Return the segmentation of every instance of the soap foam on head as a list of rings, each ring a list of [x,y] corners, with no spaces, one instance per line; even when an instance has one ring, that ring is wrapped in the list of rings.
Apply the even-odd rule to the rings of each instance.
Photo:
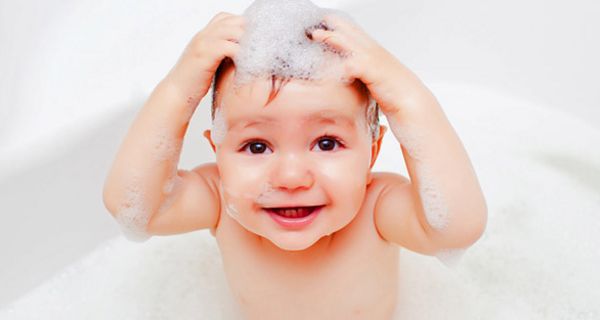
[[[284,81],[294,80],[308,80],[312,81],[327,78],[337,79],[342,82],[349,84],[350,79],[344,78],[343,63],[346,53],[340,52],[325,44],[308,39],[311,32],[317,29],[334,30],[332,26],[328,26],[324,21],[325,16],[333,14],[355,24],[353,19],[345,12],[338,10],[318,7],[309,0],[256,0],[247,8],[243,14],[246,19],[245,31],[239,42],[241,51],[233,58],[236,70],[233,83],[234,89],[251,82],[256,79],[269,79],[275,77]],[[377,116],[376,101],[369,95],[370,99],[367,111],[367,126],[372,137],[376,138],[379,134],[379,127],[372,120]],[[215,113],[213,124],[213,135],[218,138],[213,140],[217,144],[224,139],[227,129],[219,115]],[[223,108],[221,104],[215,111]]]
[[[247,21],[244,34],[240,40],[240,50],[234,59],[236,67],[235,84],[239,86],[257,78],[268,78],[274,75],[279,78],[289,79],[316,80],[328,75],[342,79],[341,64],[342,55],[326,45],[309,39],[306,34],[317,28],[324,29],[329,29],[323,22],[325,16],[332,13],[350,20],[350,16],[339,10],[321,8],[306,0],[257,0],[250,5],[243,14]]]

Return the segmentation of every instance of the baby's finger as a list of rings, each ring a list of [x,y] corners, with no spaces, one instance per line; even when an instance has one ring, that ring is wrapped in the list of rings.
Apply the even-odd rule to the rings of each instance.
[[[231,41],[225,40],[218,42],[218,49],[221,54],[219,58],[223,58],[226,56],[231,58],[235,60],[235,58],[239,52],[240,48],[239,44],[236,43]]]
[[[220,29],[215,32],[217,32],[216,36],[220,39],[222,39],[232,41],[238,43],[240,39],[243,35],[245,31],[242,27],[236,26],[232,27],[228,27],[220,28]]]
[[[335,50],[343,52],[350,53],[351,51],[347,46],[348,41],[344,35],[335,31],[328,31],[319,29],[312,31],[312,38],[314,41],[321,42],[331,47]]]

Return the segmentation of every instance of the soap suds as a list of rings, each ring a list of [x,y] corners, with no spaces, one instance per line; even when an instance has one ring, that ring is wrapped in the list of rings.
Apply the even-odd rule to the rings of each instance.
[[[415,160],[415,169],[416,173],[419,178],[419,193],[428,223],[433,229],[442,230],[448,225],[448,212],[447,203],[438,185],[435,181],[435,177],[431,174],[430,170],[424,163],[424,156],[420,145],[420,141],[424,141],[422,133],[416,128],[409,126],[400,126],[393,117],[387,117],[390,128],[396,138],[405,149],[411,158]]]
[[[313,80],[325,77],[332,77],[343,80],[342,55],[326,45],[309,39],[308,35],[315,29],[331,29],[322,22],[327,14],[335,14],[352,22],[351,18],[344,12],[332,9],[321,8],[306,0],[257,0],[250,5],[243,14],[247,21],[245,33],[239,41],[240,49],[234,60],[236,67],[235,83],[236,87],[249,82],[255,78],[269,78],[273,75],[285,79],[292,79]]]
[[[127,239],[137,242],[143,242],[149,239],[151,235],[147,233],[146,229],[152,215],[152,210],[148,206],[147,196],[144,193],[141,188],[143,184],[139,176],[132,176],[128,186],[125,191],[125,198],[117,210],[116,215],[116,220],[122,232]],[[182,183],[182,178],[177,175],[177,163],[175,160],[170,167],[170,174],[163,186],[161,191],[164,196],[163,200],[158,209],[157,214],[162,213],[172,205],[175,199],[174,195]]]
[[[182,178],[178,175],[176,173],[172,174],[170,178],[168,178],[163,187],[163,194],[167,195],[173,192],[182,181]]]
[[[238,209],[234,204],[229,201],[228,202],[224,196],[226,193],[229,199],[233,198],[242,199],[254,199],[254,196],[249,194],[243,194],[232,191],[232,190],[224,185],[220,179],[219,184],[219,191],[221,202],[225,208],[225,212],[231,217],[241,223],[238,218],[240,217],[240,213]]]
[[[160,215],[172,206],[176,199],[176,191],[181,187],[183,180],[179,175],[175,174],[170,178],[168,179],[163,188],[163,193],[165,196],[162,203],[157,212]]]
[[[182,147],[178,146],[176,138],[170,137],[173,135],[164,127],[155,130],[156,134],[155,139],[155,145],[154,147],[155,151],[154,155],[156,159],[160,161],[169,160],[175,158],[179,153],[181,148]]]
[[[448,225],[448,210],[447,205],[438,185],[434,181],[432,176],[426,166],[421,164],[417,164],[416,172],[419,177],[419,192],[424,209],[429,224],[433,229],[442,230]]]
[[[314,41],[309,38],[312,32],[317,29],[333,30],[332,26],[327,26],[324,21],[325,16],[332,14],[356,25],[352,17],[343,11],[319,7],[308,0],[256,0],[242,13],[246,20],[245,32],[239,42],[240,50],[234,59],[236,70],[233,83],[234,90],[258,78],[269,79],[274,76],[280,79],[289,80],[295,79],[304,80],[317,80],[325,78],[338,79],[343,82],[349,84],[351,80],[344,77],[344,65],[345,53],[338,52],[326,44]],[[375,111],[375,100],[369,95],[369,105],[366,111],[368,120],[368,128],[373,140],[379,135],[379,126],[372,121],[378,115]],[[213,141],[217,144],[221,142],[227,131],[224,121],[218,120],[218,110],[223,109],[223,105],[216,107],[213,123]]]
[[[423,138],[423,134],[416,128],[408,125],[400,126],[393,117],[387,117],[387,119],[390,129],[397,140],[412,158],[418,161],[423,161],[422,149],[419,142],[424,140]]]
[[[447,249],[441,250],[435,254],[436,258],[446,266],[453,269],[457,267],[467,250],[465,247],[461,249]]]
[[[139,179],[134,177],[131,184],[127,188],[124,201],[117,210],[116,215],[116,219],[121,230],[124,236],[131,241],[140,242],[145,241],[151,237],[146,231],[146,227],[150,217],[150,211],[147,207],[145,198],[139,186]]]

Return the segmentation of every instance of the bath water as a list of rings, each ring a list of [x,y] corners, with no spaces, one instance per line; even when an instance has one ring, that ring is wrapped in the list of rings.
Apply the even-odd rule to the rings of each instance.
[[[400,284],[396,319],[600,319],[600,277],[597,270],[600,265],[600,218],[600,130],[570,115],[507,94],[470,84],[426,84],[433,91],[468,152],[485,194],[489,211],[488,226],[482,238],[460,256],[451,254],[429,257],[401,249],[399,269]],[[236,313],[226,284],[216,241],[207,230],[177,236],[154,237],[143,243],[128,241],[122,236],[107,240],[79,261],[0,311],[1,319],[237,319]],[[392,135],[387,134],[374,171],[394,171],[407,175],[401,152]]]

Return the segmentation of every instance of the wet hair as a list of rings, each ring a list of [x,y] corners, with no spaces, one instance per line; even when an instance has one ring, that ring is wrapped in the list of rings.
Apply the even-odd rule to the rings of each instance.
[[[379,136],[379,107],[375,100],[371,96],[365,86],[361,81],[357,80],[361,86],[361,89],[368,94],[369,102],[365,111],[366,117],[372,140],[375,141]],[[233,60],[226,56],[221,62],[216,70],[212,83],[211,119],[214,121],[216,108],[217,108],[217,96],[218,92],[217,88],[221,77],[224,71],[229,67],[234,65]],[[265,106],[269,104],[278,94],[285,84],[293,79],[287,78],[282,78],[275,75],[271,75],[271,87],[268,99]]]

